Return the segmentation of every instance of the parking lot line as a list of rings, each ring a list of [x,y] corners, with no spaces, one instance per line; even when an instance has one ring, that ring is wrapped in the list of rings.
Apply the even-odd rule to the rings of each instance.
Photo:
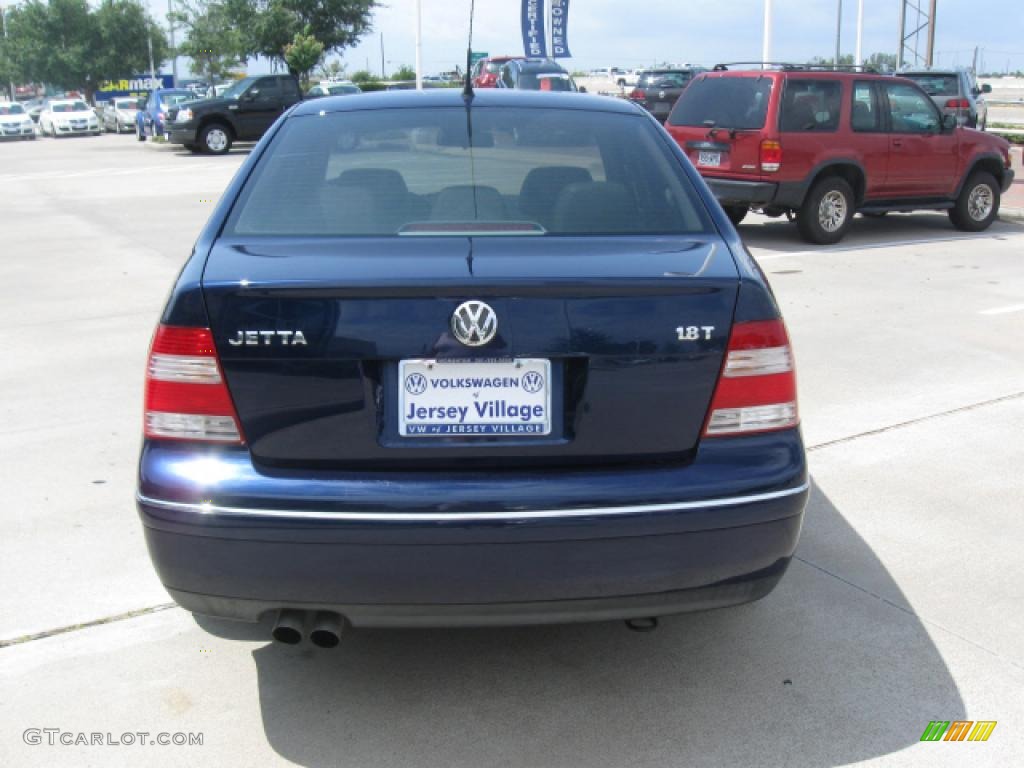
[[[983,310],[978,313],[982,315],[997,315],[1006,314],[1024,311],[1024,303],[1017,304]]]

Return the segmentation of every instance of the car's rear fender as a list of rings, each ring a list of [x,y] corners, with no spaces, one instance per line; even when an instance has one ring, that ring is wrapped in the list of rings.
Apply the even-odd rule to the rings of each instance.
[[[863,167],[857,159],[843,157],[830,159],[820,162],[803,180],[792,182],[780,182],[775,202],[778,206],[796,209],[800,207],[809,191],[819,180],[831,176],[840,176],[850,184],[855,194],[855,206],[861,205],[864,199],[866,184],[866,175]]]

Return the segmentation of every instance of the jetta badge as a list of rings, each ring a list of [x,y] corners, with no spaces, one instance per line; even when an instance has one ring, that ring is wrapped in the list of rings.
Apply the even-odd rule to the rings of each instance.
[[[476,301],[467,301],[457,307],[451,318],[450,326],[453,334],[460,342],[468,346],[481,346],[486,344],[494,338],[497,330],[497,316],[493,309],[484,302]]]

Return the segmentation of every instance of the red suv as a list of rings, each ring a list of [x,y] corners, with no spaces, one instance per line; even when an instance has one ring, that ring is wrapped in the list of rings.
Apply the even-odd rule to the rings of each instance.
[[[512,60],[522,60],[523,56],[500,56],[481,59],[474,64],[471,72],[473,88],[493,88],[498,87],[498,79],[503,65]]]
[[[739,223],[751,208],[770,216],[794,215],[802,238],[815,243],[835,243],[845,235],[855,213],[880,216],[890,211],[945,210],[958,229],[977,231],[987,228],[998,214],[1000,196],[1013,181],[1008,142],[998,137],[957,126],[954,118],[944,118],[929,96],[911,80],[868,72],[821,70],[790,66],[769,70],[729,70],[725,64],[695,78],[682,93],[665,126],[698,169],[734,223]]]

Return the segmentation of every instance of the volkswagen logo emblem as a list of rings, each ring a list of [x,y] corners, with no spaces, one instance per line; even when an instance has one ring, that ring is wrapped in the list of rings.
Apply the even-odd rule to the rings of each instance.
[[[544,379],[539,373],[531,371],[525,374],[522,379],[522,388],[527,392],[533,394],[541,391],[544,386]]]
[[[468,346],[481,346],[486,344],[494,338],[497,330],[497,316],[493,309],[485,303],[480,301],[467,301],[460,305],[452,315],[450,325],[453,335],[462,343]]]
[[[421,395],[427,390],[427,381],[425,376],[419,373],[414,373],[405,378],[405,387],[408,392],[413,395]]]

